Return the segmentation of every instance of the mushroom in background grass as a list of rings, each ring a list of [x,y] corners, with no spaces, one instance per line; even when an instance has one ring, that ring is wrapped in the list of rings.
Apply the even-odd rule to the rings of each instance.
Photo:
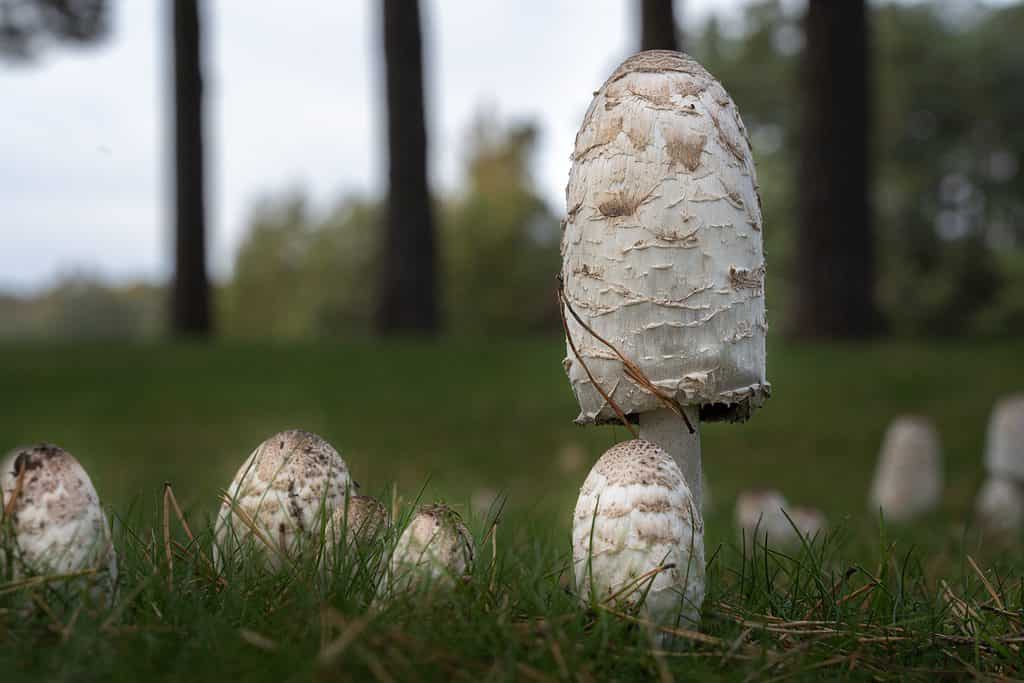
[[[324,522],[331,520],[336,510],[342,509],[352,483],[346,464],[336,449],[318,435],[302,430],[288,430],[267,438],[243,463],[226,493],[215,524],[214,562],[218,566],[239,551],[256,551],[264,557],[271,569],[278,570],[306,554],[319,553]]]
[[[694,500],[697,513],[690,520],[695,538],[702,538],[700,420],[743,421],[762,404],[771,391],[765,375],[765,320],[762,217],[754,164],[746,130],[728,93],[701,65],[683,53],[650,50],[628,58],[596,93],[577,135],[567,190],[567,211],[562,242],[561,303],[567,339],[566,371],[580,406],[579,424],[630,422],[634,436],[656,444],[675,460]]]
[[[790,506],[782,494],[774,490],[745,491],[737,497],[735,513],[735,524],[740,534],[740,538],[748,544],[764,545],[766,541],[769,546],[788,548],[798,547],[804,539],[809,543],[826,531],[827,521],[823,513],[816,509],[804,506]]]
[[[86,471],[70,453],[54,445],[46,443],[9,452],[0,466],[0,514],[3,518],[0,528],[0,582],[28,576],[84,575],[67,582],[55,581],[49,584],[59,590],[69,589],[74,592],[86,591],[96,602],[109,603],[113,600],[117,578],[117,559],[107,519],[101,507],[97,493]]]
[[[938,506],[941,498],[943,485],[942,462],[938,433],[930,420],[919,416],[901,416],[894,420],[885,433],[870,496],[870,508],[877,515],[880,508],[885,519],[894,522],[905,523],[930,512]]]
[[[1008,540],[1016,538],[1024,524],[1024,393],[1002,398],[995,406],[988,426],[985,462],[988,478],[978,494],[975,510],[982,529]]]

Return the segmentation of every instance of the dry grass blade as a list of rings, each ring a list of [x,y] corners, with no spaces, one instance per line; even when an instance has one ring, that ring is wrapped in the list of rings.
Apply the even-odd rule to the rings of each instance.
[[[268,637],[251,630],[245,629],[241,629],[239,632],[240,637],[247,643],[259,649],[270,652],[275,652],[278,648],[278,644],[273,640]]]
[[[340,657],[355,639],[366,627],[369,623],[369,619],[364,617],[352,621],[341,633],[337,638],[329,643],[326,647],[322,649],[318,655],[318,663],[322,666],[326,666],[332,663]]]
[[[720,647],[724,647],[727,644],[722,639],[692,630],[675,627],[671,627],[659,625],[647,620],[620,612],[604,605],[598,605],[598,608],[603,610],[619,618],[644,626],[648,626],[661,632],[694,642]]]
[[[627,419],[625,414],[615,401],[605,391],[593,375],[578,350],[572,337],[565,315],[566,307],[573,316],[584,328],[590,330],[582,322],[572,309],[564,293],[564,284],[560,276],[557,290],[558,306],[563,329],[568,343],[575,357],[579,361],[591,383],[601,395],[604,400],[610,405],[623,425],[632,435],[634,439],[639,437],[638,431]]]
[[[966,557],[967,561],[971,567],[976,573],[989,594],[992,598],[996,605],[1001,610],[1005,610],[1005,605],[992,585],[977,564],[971,555],[967,554]]]
[[[258,526],[254,520],[241,508],[237,506],[235,502],[227,492],[222,492],[221,497],[222,502],[228,505],[231,511],[265,547],[273,552],[286,564],[292,565],[292,561],[283,550],[273,543]]]
[[[203,564],[215,579],[217,584],[221,587],[225,587],[228,583],[226,579],[217,572],[216,568],[210,559],[206,556],[191,529],[177,501],[170,483],[165,481],[165,502],[169,501],[170,505],[190,542],[189,548],[194,549]],[[183,552],[187,549],[183,548]]]
[[[629,592],[644,581],[648,579],[652,580],[661,572],[673,569],[677,566],[673,563],[661,565],[636,577],[610,596],[601,601],[603,605],[610,604],[623,595]]]
[[[173,591],[173,556],[170,539],[170,504],[168,496],[169,486],[165,483],[163,502],[163,514],[162,527],[167,566],[167,586],[169,591]]]
[[[518,662],[516,665],[517,670],[527,679],[537,681],[544,683],[553,682],[557,680],[522,662]]]
[[[620,360],[623,365],[624,372],[633,382],[659,399],[664,405],[675,413],[684,421],[690,434],[695,433],[695,429],[682,407],[674,397],[655,385],[651,381],[637,364],[627,357],[613,344],[601,336],[582,320],[572,307],[564,292],[564,282],[559,280],[559,298],[576,322],[595,338],[613,352]],[[583,362],[571,341],[563,313],[562,311],[563,325],[575,355]],[[584,367],[592,382],[594,381],[588,369]],[[621,413],[617,406],[613,405],[617,412]]]
[[[22,579],[18,579],[0,584],[0,595],[6,594],[29,588],[39,587],[50,583],[70,580],[76,578],[90,576],[97,574],[100,570],[96,568],[89,569],[65,574],[58,574],[42,576],[34,576]]]
[[[392,683],[394,679],[386,670],[381,663],[379,658],[368,648],[358,648],[356,651],[360,658],[364,661],[376,680],[385,683]]]

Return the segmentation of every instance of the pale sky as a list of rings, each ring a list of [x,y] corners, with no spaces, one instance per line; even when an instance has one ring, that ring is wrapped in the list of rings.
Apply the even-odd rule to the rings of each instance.
[[[170,248],[169,47],[162,2],[151,0],[117,1],[114,32],[103,46],[81,51],[53,46],[32,66],[0,65],[0,290],[28,292],[51,284],[59,273],[84,269],[115,280],[164,278],[169,274]],[[383,108],[377,0],[223,0],[208,2],[205,16],[209,250],[214,277],[228,276],[249,209],[256,197],[302,186],[321,207],[348,192],[379,194],[383,188]],[[621,59],[634,50],[638,33],[632,0],[425,0],[423,4],[432,185],[442,193],[458,186],[465,132],[477,111],[488,108],[505,121],[531,119],[543,130],[534,166],[536,185],[555,211],[561,211],[573,137],[593,92]],[[685,0],[684,26],[713,10],[733,14],[744,0]]]

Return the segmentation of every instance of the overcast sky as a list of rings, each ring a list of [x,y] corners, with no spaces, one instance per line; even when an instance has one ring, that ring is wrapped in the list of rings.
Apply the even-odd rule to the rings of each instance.
[[[59,273],[85,269],[116,280],[166,278],[170,264],[168,41],[162,1],[117,1],[114,32],[103,46],[83,51],[54,47],[32,66],[0,65],[0,289],[27,292],[50,284]],[[207,3],[206,40],[208,196],[211,264],[215,277],[227,276],[253,199],[292,187],[304,187],[321,206],[348,192],[379,193],[382,189],[383,116],[376,0],[264,0],[260,2],[222,1]],[[536,184],[555,210],[560,210],[573,137],[592,94],[615,65],[634,48],[637,31],[633,0],[425,0],[423,9],[427,51],[427,92],[433,186],[442,192],[458,186],[466,130],[476,112],[488,108],[506,121],[532,119],[541,125],[542,135],[535,165]],[[683,22],[691,23],[712,10],[733,14],[743,0],[686,0]]]

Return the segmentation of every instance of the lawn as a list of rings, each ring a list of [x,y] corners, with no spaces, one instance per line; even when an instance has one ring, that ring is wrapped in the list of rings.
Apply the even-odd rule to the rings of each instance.
[[[1021,672],[1015,637],[1021,629],[1021,554],[982,543],[964,526],[981,476],[985,426],[994,399],[1024,386],[1019,344],[937,344],[885,343],[857,346],[795,346],[773,338],[768,357],[774,397],[749,423],[705,426],[702,445],[712,500],[706,540],[710,577],[704,629],[709,638],[679,651],[652,654],[648,629],[608,610],[577,608],[566,570],[570,516],[576,493],[591,463],[626,431],[574,426],[575,403],[559,364],[564,350],[556,339],[514,341],[355,342],[273,346],[267,344],[31,346],[0,346],[0,449],[47,439],[72,451],[89,471],[105,505],[115,513],[123,579],[115,613],[57,605],[26,618],[16,606],[24,595],[0,595],[0,668],[2,680],[200,680],[513,679],[819,676],[932,675],[936,672]],[[455,592],[367,607],[373,593],[355,557],[347,558],[332,581],[299,570],[272,576],[235,566],[224,583],[209,574],[196,548],[208,543],[208,519],[243,458],[266,436],[293,426],[320,433],[340,450],[361,487],[407,510],[415,500],[444,499],[470,518],[478,539],[486,543],[473,581]],[[867,508],[866,495],[882,432],[892,416],[909,412],[932,416],[943,439],[948,487],[941,512],[911,529],[880,529]],[[796,554],[743,551],[729,522],[735,493],[752,487],[779,487],[792,502],[822,507],[837,532]],[[169,482],[200,542],[191,546],[175,518],[171,533],[183,544],[172,577],[160,559],[163,483]],[[493,543],[486,501],[498,492],[508,498]]]

